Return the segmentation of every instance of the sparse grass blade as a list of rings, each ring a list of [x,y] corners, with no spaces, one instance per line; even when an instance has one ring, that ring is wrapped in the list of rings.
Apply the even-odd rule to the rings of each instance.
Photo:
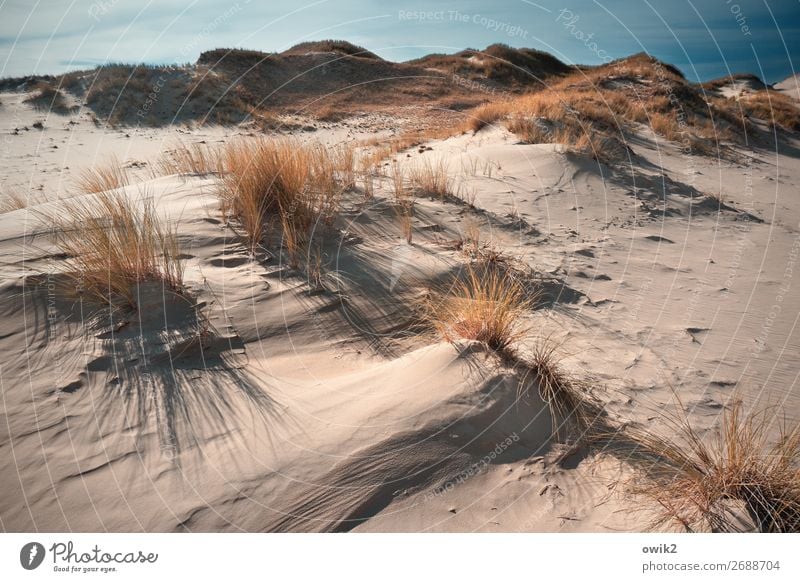
[[[47,201],[46,197],[42,192],[36,191],[30,191],[27,195],[17,190],[10,189],[0,192],[0,214],[22,209],[41,204]]]
[[[128,174],[126,170],[115,156],[112,156],[108,162],[104,165],[87,169],[80,173],[75,180],[75,185],[79,192],[86,194],[104,192],[114,190],[128,186],[130,182]]]
[[[219,150],[204,143],[195,143],[188,145],[181,143],[171,151],[164,152],[155,165],[155,174],[161,176],[180,174],[192,174],[196,175],[219,174],[222,170]]]
[[[423,194],[440,198],[448,198],[453,196],[454,181],[449,174],[449,169],[447,161],[443,158],[433,161],[429,158],[425,158],[424,160],[414,165],[410,169],[410,180],[412,185]]]

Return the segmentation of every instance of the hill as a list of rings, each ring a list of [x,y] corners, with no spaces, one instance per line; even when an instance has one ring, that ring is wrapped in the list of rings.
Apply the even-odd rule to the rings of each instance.
[[[304,42],[280,53],[220,48],[203,52],[194,65],[158,67],[151,65],[114,64],[57,76],[29,77],[0,80],[0,91],[33,91],[47,88],[47,97],[67,92],[81,100],[99,118],[118,125],[160,125],[189,122],[232,124],[250,120],[269,124],[274,115],[285,113],[306,114],[325,120],[335,120],[352,114],[394,108],[398,105],[461,110],[486,102],[499,92],[518,92],[541,85],[544,79],[573,70],[550,55],[531,49],[515,49],[502,45],[492,45],[484,51],[469,50],[453,55],[435,55],[404,63],[386,61],[368,50],[345,41],[326,40],[317,42]]]
[[[412,108],[417,119],[456,112],[469,118],[473,130],[503,118],[514,132],[527,140],[560,141],[589,147],[591,140],[626,142],[625,133],[636,124],[645,124],[664,138],[683,143],[688,150],[708,154],[718,151],[720,142],[745,143],[754,132],[754,120],[788,132],[800,128],[800,117],[795,100],[783,92],[772,90],[754,75],[738,74],[701,84],[690,83],[678,68],[641,53],[600,66],[572,67],[543,51],[493,44],[482,51],[468,49],[452,54],[433,54],[406,62],[389,62],[368,50],[345,41],[327,40],[301,43],[279,53],[220,48],[203,52],[194,65],[174,66],[115,64],[56,76],[28,77],[0,80],[0,91],[28,91],[37,108],[65,114],[81,103],[99,119],[114,125],[160,126],[177,123],[234,125],[245,122],[264,128],[284,126],[286,114],[330,122],[378,111],[394,115],[402,108]]]

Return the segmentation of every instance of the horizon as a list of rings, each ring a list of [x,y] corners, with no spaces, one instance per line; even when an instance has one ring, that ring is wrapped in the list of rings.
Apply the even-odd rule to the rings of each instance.
[[[571,6],[551,1],[501,0],[488,9],[473,0],[428,4],[415,0],[390,6],[376,0],[351,0],[336,5],[329,0],[315,0],[289,11],[244,0],[225,6],[211,0],[195,0],[186,6],[174,0],[156,4],[150,0],[144,6],[127,0],[76,0],[61,14],[53,0],[40,0],[31,8],[19,1],[0,4],[0,38],[1,78],[58,74],[113,63],[147,64],[161,66],[194,63],[202,52],[218,48],[241,48],[269,53],[280,52],[302,42],[330,39],[349,41],[390,61],[403,62],[434,53],[454,53],[471,47],[479,50],[496,43],[548,52],[569,65],[597,65],[643,51],[680,69],[690,81],[701,82],[738,73],[752,73],[771,85],[795,74],[794,55],[800,53],[800,17],[795,0],[753,0],[685,1],[683,9],[658,7],[648,0],[633,6],[620,0],[576,0]]]

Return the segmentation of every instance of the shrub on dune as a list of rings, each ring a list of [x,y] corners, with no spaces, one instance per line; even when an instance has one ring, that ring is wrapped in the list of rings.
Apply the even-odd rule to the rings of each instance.
[[[72,109],[68,104],[65,94],[59,89],[51,86],[43,82],[37,86],[38,91],[31,96],[25,99],[25,102],[32,104],[37,111],[48,112],[53,112],[64,115],[68,114]]]

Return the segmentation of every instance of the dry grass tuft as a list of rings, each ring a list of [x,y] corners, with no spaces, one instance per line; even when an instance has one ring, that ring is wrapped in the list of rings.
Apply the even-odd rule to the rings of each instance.
[[[576,439],[588,443],[604,432],[604,423],[598,421],[603,416],[598,405],[589,395],[587,385],[566,372],[561,365],[561,346],[548,336],[538,338],[532,345],[529,352],[516,363],[525,371],[520,387],[521,395],[531,388],[531,380],[537,386],[540,398],[549,406],[553,425],[552,431],[554,437],[573,435]]]
[[[800,129],[800,109],[784,96],[772,91],[758,91],[739,100],[725,99],[704,92],[703,88],[693,84],[667,65],[641,57],[634,57],[588,70],[577,71],[556,80],[546,88],[475,108],[466,122],[466,127],[476,132],[489,124],[504,120],[507,128],[527,143],[557,143],[567,145],[603,161],[612,161],[625,155],[626,135],[637,130],[637,124],[649,125],[655,133],[671,141],[682,143],[687,151],[703,155],[719,155],[721,142],[745,143],[746,137],[753,129],[748,117],[761,119],[790,130]]]
[[[462,277],[455,277],[447,289],[428,299],[428,317],[442,337],[451,342],[458,338],[481,341],[496,352],[507,353],[511,347],[526,331],[519,326],[519,319],[533,304],[534,299],[528,296],[524,287],[515,278],[507,276],[500,269],[468,265]]]
[[[771,128],[781,127],[789,131],[795,131],[800,130],[800,109],[792,98],[778,92],[765,89],[743,96],[739,101],[743,109],[748,115],[767,122]]]
[[[481,225],[478,220],[470,216],[469,216],[464,219],[461,240],[461,247],[464,252],[471,256],[477,256],[481,242]]]
[[[344,143],[328,150],[331,162],[337,174],[341,188],[345,190],[355,189],[356,184],[356,173],[355,169],[356,163],[356,158],[355,145],[352,143]]]
[[[408,244],[412,244],[413,236],[413,221],[415,201],[414,197],[411,192],[407,187],[403,167],[396,162],[392,164],[391,181],[393,187],[394,201],[394,207],[402,233]]]
[[[41,82],[37,87],[37,92],[25,99],[25,102],[33,105],[37,111],[44,112],[52,112],[63,115],[70,113],[73,109],[68,104],[65,94],[59,89]]]
[[[406,198],[395,205],[395,209],[403,236],[408,244],[412,244],[413,238],[413,227],[414,205],[414,200],[411,198]]]
[[[136,309],[138,284],[149,282],[161,283],[168,289],[179,294],[183,292],[183,266],[175,229],[161,220],[151,199],[145,196],[137,203],[121,192],[105,191],[94,196],[64,202],[63,212],[57,216],[44,218],[54,228],[56,245],[69,257],[70,274],[79,293],[104,304],[116,307],[125,306]]]
[[[352,157],[326,148],[319,144],[306,145],[292,140],[277,140],[260,139],[232,142],[222,151],[222,162],[226,170],[218,193],[224,213],[237,219],[241,225],[252,252],[262,243],[271,216],[284,230],[284,238],[291,256],[302,250],[297,244],[303,241],[311,228],[318,223],[331,224],[337,214],[342,193],[353,181]]]
[[[375,181],[377,172],[377,168],[373,160],[372,156],[363,154],[359,156],[356,166],[358,169],[357,175],[360,176],[362,185],[362,191],[365,200],[369,200],[374,197]]]
[[[89,168],[81,172],[75,180],[75,185],[79,192],[87,194],[105,192],[114,190],[128,186],[130,181],[126,170],[115,156],[112,156],[108,162],[104,165],[99,167]]]
[[[303,255],[308,241],[308,231],[293,217],[291,212],[282,209],[279,213],[283,237],[282,242],[287,254],[289,268],[298,269],[300,265],[300,259]]]
[[[454,184],[454,180],[450,177],[448,163],[443,157],[434,162],[430,158],[426,158],[422,161],[417,163],[410,168],[409,176],[411,184],[422,194],[440,198],[449,198],[453,196]]]
[[[402,166],[396,163],[392,164],[391,180],[395,202],[398,204],[407,199],[410,195],[406,185],[405,175]]]
[[[472,133],[477,133],[487,126],[492,125],[505,117],[508,113],[508,108],[502,103],[488,103],[472,110],[465,122],[465,128],[474,132]]]
[[[631,488],[634,493],[652,500],[661,508],[653,527],[675,523],[690,531],[709,528],[716,531],[732,531],[740,527],[730,510],[732,504],[743,506],[750,521],[762,532],[800,532],[800,427],[791,431],[783,430],[776,442],[769,442],[768,432],[773,416],[766,411],[745,414],[739,401],[723,412],[721,424],[711,439],[703,439],[684,417],[671,421],[679,437],[675,441],[644,431],[630,431],[635,441],[655,461],[643,469],[647,478],[644,482],[638,481]]]
[[[611,104],[603,100],[602,96],[593,95],[589,92],[558,90],[554,89],[521,97],[505,106],[507,110],[506,127],[527,143],[558,143],[574,147],[578,151],[606,161],[616,157],[618,152],[605,147],[601,139],[611,137],[624,143],[625,118],[611,108]]]

